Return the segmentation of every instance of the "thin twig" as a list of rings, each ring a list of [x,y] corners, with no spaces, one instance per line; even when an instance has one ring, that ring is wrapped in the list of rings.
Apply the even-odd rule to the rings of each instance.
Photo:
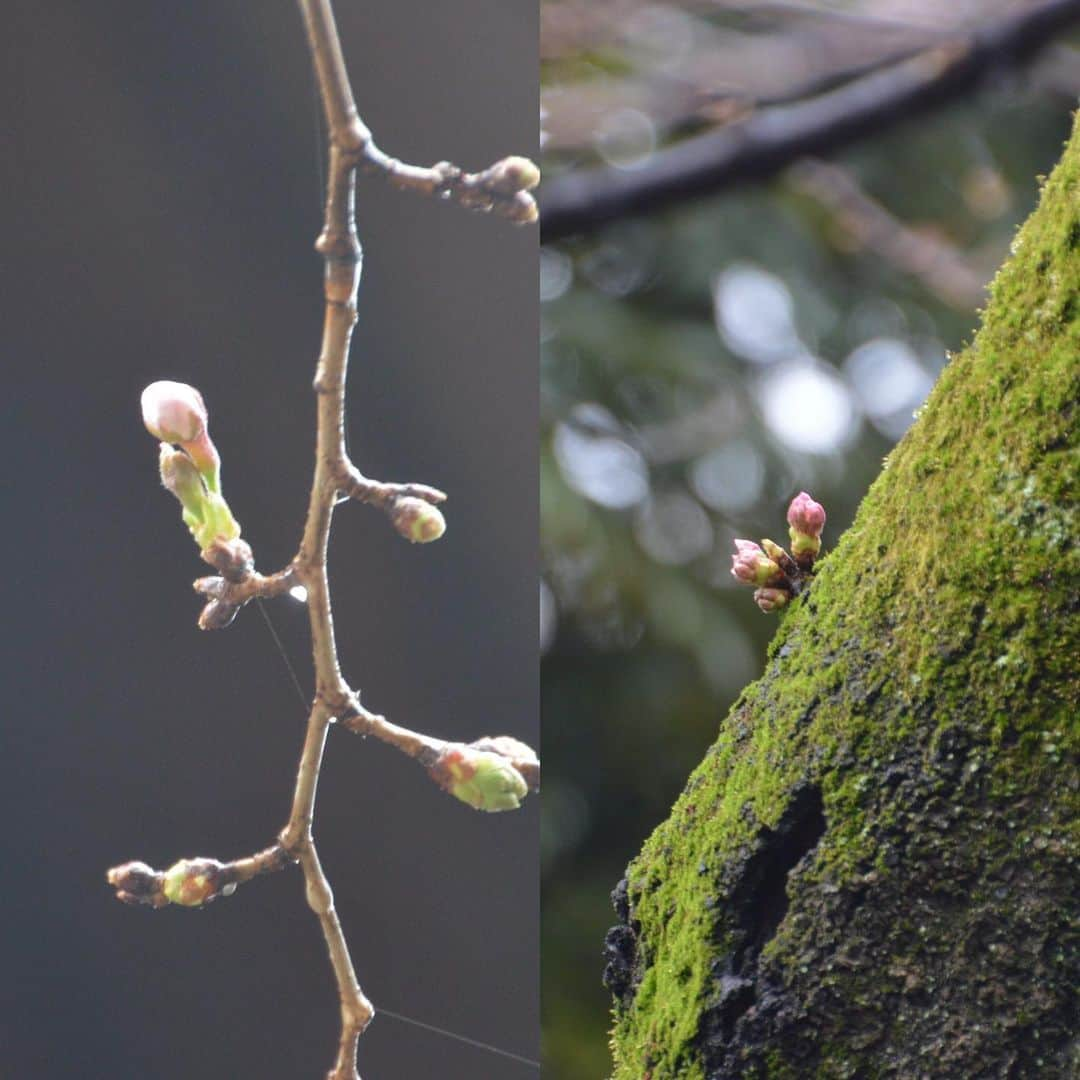
[[[566,173],[547,184],[542,194],[542,235],[545,242],[587,232],[616,220],[648,213],[689,199],[716,192],[740,182],[771,177],[802,156],[829,152],[912,116],[917,111],[944,104],[972,88],[992,72],[1023,63],[1062,30],[1080,19],[1080,0],[1043,0],[1020,9],[1014,9],[955,39],[801,104],[754,112],[744,120],[688,140],[655,154],[643,167],[630,171],[602,168]]]
[[[470,209],[491,210],[520,224],[536,220],[536,206],[528,192],[540,179],[534,163],[511,156],[474,175],[443,162],[429,170],[403,164],[379,151],[356,109],[329,0],[299,0],[329,130],[329,157],[324,224],[315,246],[324,259],[325,314],[321,349],[313,384],[318,399],[315,466],[301,544],[290,565],[270,576],[256,573],[251,547],[241,538],[217,539],[200,554],[219,574],[196,581],[195,589],[209,599],[199,619],[204,630],[225,627],[249,599],[274,597],[303,585],[309,616],[316,683],[288,819],[275,845],[253,856],[224,864],[208,858],[184,859],[162,872],[136,861],[110,870],[107,876],[122,901],[160,907],[170,903],[195,907],[235,890],[237,884],[297,862],[303,871],[307,902],[318,917],[337,984],[341,1021],[337,1055],[327,1080],[357,1080],[357,1041],[375,1013],[359,984],[328,881],[319,860],[312,829],[319,778],[329,726],[339,717],[354,731],[371,734],[418,760],[437,784],[481,810],[514,808],[526,789],[539,787],[539,763],[531,749],[507,737],[483,739],[468,747],[411,732],[363,708],[341,674],[335,640],[327,572],[327,548],[333,513],[339,494],[380,507],[408,540],[428,541],[442,534],[442,518],[433,507],[447,498],[441,491],[423,484],[393,484],[367,479],[348,459],[343,435],[346,373],[361,267],[361,248],[354,223],[355,183],[358,169],[381,173],[396,185],[451,199]],[[476,774],[487,777],[487,788],[477,787]]]

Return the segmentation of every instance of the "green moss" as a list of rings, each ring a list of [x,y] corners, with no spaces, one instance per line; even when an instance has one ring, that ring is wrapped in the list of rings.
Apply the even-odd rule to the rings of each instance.
[[[777,826],[796,784],[809,780],[821,790],[828,829],[804,878],[847,888],[859,875],[891,873],[883,834],[903,817],[903,808],[880,798],[882,769],[901,753],[948,759],[950,741],[959,731],[967,748],[955,784],[975,783],[990,810],[977,834],[982,862],[990,868],[1014,860],[1049,868],[1075,845],[1080,812],[1076,794],[1058,782],[1079,748],[1080,689],[1075,669],[1080,652],[1076,499],[1080,386],[1080,126],[1045,189],[1039,207],[1016,237],[1013,257],[995,279],[981,329],[973,343],[947,366],[914,427],[891,455],[851,528],[821,565],[811,591],[788,610],[769,652],[765,675],[743,693],[667,821],[659,826],[627,873],[642,978],[633,1001],[617,1013],[613,1045],[618,1080],[702,1076],[701,1019],[717,997],[714,963],[729,952],[737,932],[724,905],[740,866],[765,829]],[[849,1005],[907,991],[930,950],[913,924],[906,950],[873,986],[864,976],[837,979],[835,990]],[[841,1039],[820,1041],[818,1076],[874,1076],[872,1048],[863,1053]],[[781,972],[797,970],[801,930],[786,919],[766,953]],[[797,1075],[779,1049],[760,1059],[769,1078]],[[1018,807],[1016,831],[993,816],[994,798]],[[1037,829],[1025,799],[1036,802],[1044,819]]]

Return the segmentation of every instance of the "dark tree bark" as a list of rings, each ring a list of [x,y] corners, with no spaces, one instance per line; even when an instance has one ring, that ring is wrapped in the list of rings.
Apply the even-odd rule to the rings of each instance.
[[[995,280],[981,329],[971,346],[950,361],[916,424],[889,458],[850,529],[782,620],[762,678],[744,692],[665,823],[652,835],[615,893],[621,924],[609,934],[607,981],[617,998],[613,1046],[618,1080],[748,1077],[977,1078],[1080,1076],[1077,1027],[1080,788],[1080,565],[1076,508],[1080,382],[1080,123],[1034,214],[1018,234],[1013,257]]]

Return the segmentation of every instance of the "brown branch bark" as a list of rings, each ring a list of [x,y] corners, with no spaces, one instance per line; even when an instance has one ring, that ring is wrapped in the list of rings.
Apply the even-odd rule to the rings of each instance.
[[[541,198],[542,240],[549,241],[589,232],[617,220],[646,214],[750,180],[770,178],[803,156],[826,154],[923,111],[950,102],[976,86],[995,70],[1022,64],[1063,29],[1080,20],[1080,0],[1043,0],[990,21],[949,42],[800,104],[756,111],[744,120],[691,139],[656,153],[647,164],[634,171],[600,168],[567,173],[546,184]]]
[[[357,170],[384,174],[394,185],[453,200],[468,208],[496,213],[520,224],[536,220],[536,208],[529,191],[539,180],[538,170],[528,159],[509,157],[474,175],[445,162],[428,169],[405,164],[381,152],[357,113],[329,0],[299,0],[329,130],[329,161],[324,224],[315,246],[324,259],[325,312],[321,348],[313,384],[318,399],[315,466],[304,529],[297,556],[282,570],[268,576],[255,572],[251,549],[243,539],[217,540],[201,554],[220,576],[198,579],[194,588],[209,600],[199,620],[204,630],[225,627],[249,599],[277,596],[301,584],[306,591],[316,686],[298,767],[290,814],[276,844],[253,856],[228,863],[206,858],[184,859],[162,872],[136,861],[113,868],[106,877],[122,901],[160,907],[170,903],[196,907],[234,891],[237,884],[297,862],[304,875],[306,900],[318,918],[337,985],[341,1022],[337,1054],[327,1080],[357,1080],[357,1041],[375,1013],[359,984],[328,881],[318,857],[312,829],[321,766],[329,727],[338,718],[353,731],[371,734],[421,762],[437,784],[479,809],[494,810],[515,808],[528,787],[539,787],[539,764],[531,749],[507,737],[482,740],[468,747],[409,731],[362,707],[340,672],[327,573],[327,550],[334,509],[341,495],[381,507],[404,537],[416,541],[435,539],[442,531],[442,518],[433,507],[447,498],[440,490],[420,484],[391,484],[368,479],[348,460],[344,440],[345,383],[362,258],[354,214]]]

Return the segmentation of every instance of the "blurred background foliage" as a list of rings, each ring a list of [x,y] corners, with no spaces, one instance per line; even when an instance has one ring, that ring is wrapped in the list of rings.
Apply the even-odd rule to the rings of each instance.
[[[609,997],[601,984],[603,934],[613,921],[609,893],[651,829],[662,819],[741,688],[758,675],[775,623],[728,574],[733,537],[787,541],[784,511],[791,496],[805,487],[828,508],[824,550],[832,546],[945,363],[973,332],[983,291],[1037,195],[1037,178],[1055,163],[1080,86],[1080,55],[1062,38],[1025,69],[996,72],[974,92],[820,160],[801,160],[778,177],[544,246],[541,256],[542,686],[545,775],[542,824],[544,1066],[562,1080],[606,1077]],[[584,167],[639,170],[672,141],[834,85],[1020,4],[877,0],[839,4],[549,0],[540,7],[545,181]]]

